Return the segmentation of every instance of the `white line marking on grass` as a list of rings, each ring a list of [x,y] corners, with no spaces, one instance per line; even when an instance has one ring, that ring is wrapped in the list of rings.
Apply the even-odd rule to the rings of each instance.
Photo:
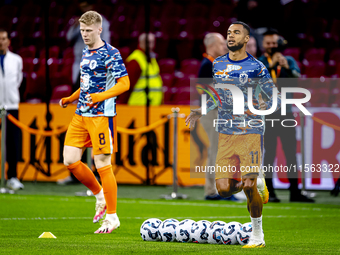
[[[144,204],[164,205],[181,206],[191,206],[214,207],[238,208],[245,208],[247,205],[239,205],[228,203],[207,203],[201,202],[203,203],[191,202],[183,202],[148,200],[127,200],[118,198],[118,203],[137,204],[135,203]],[[62,198],[58,197],[54,198],[41,196],[37,197],[33,196],[19,196],[13,195],[11,196],[5,195],[0,196],[1,199],[20,200],[39,200],[46,199],[52,201],[75,202],[84,202],[94,203],[96,198],[87,198],[83,200],[74,197]],[[310,211],[333,210],[339,210],[339,208],[328,208],[306,207],[301,207],[281,206],[275,207],[277,206],[264,205],[264,209],[284,210],[303,210]]]
[[[32,218],[0,218],[0,221],[39,221],[44,220],[48,221],[55,220],[92,220],[92,217],[34,217]],[[334,217],[334,215],[313,215],[315,216],[309,215],[265,215],[262,217],[267,218],[317,218],[330,217]],[[249,218],[249,216],[199,216],[187,217],[179,216],[177,217],[173,217],[171,218],[180,219],[203,219],[201,218],[208,219],[222,219],[222,218],[226,219],[245,218]],[[120,219],[143,219],[154,218],[150,216],[151,217],[120,217]],[[166,219],[166,217],[159,217],[162,218]]]
[[[184,206],[182,205],[195,206],[214,207],[219,207],[238,208],[245,208],[245,205],[224,204],[214,203],[215,204],[209,203],[199,203],[191,202],[193,203],[187,202],[174,202],[150,201],[146,201],[140,200],[142,201],[137,201],[138,203],[145,204],[154,204],[167,205]],[[297,210],[312,210],[319,211],[322,209],[321,208],[301,207],[288,207],[290,206],[284,207],[276,207],[265,205],[264,206],[265,209],[292,210],[296,209]],[[122,203],[122,200],[118,201]],[[329,209],[334,209],[332,208],[326,208]],[[126,202],[129,203],[129,201]]]

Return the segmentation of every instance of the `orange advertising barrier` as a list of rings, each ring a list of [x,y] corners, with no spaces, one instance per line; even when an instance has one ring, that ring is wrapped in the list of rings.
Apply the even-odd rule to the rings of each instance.
[[[112,156],[113,167],[118,183],[137,184],[145,184],[148,164],[149,168],[149,176],[151,184],[162,185],[171,185],[173,180],[172,171],[173,147],[173,119],[169,119],[168,116],[174,106],[166,105],[158,107],[150,107],[150,125],[146,127],[146,107],[135,106],[117,105],[118,152]],[[19,122],[9,115],[9,120],[20,126],[22,135],[20,159],[18,165],[18,177],[23,180],[54,181],[68,176],[69,172],[63,164],[63,145],[67,127],[75,113],[76,105],[70,105],[66,108],[61,108],[58,104],[50,106],[52,117],[50,124],[52,131],[44,131],[46,124],[46,106],[42,104],[28,104],[22,103],[19,109]],[[190,169],[194,168],[190,164],[204,163],[206,158],[207,137],[203,128],[199,125],[191,132],[185,125],[184,119],[178,118],[178,130],[177,169],[179,185],[204,185],[204,178],[190,178]],[[190,114],[190,106],[180,106],[180,113]],[[190,147],[190,136],[194,138],[194,145]],[[151,142],[147,145],[147,132]],[[193,158],[190,162],[190,153]]]

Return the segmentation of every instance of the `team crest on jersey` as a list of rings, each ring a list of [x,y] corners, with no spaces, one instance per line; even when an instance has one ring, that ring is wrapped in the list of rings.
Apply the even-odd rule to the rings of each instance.
[[[225,100],[227,105],[232,105],[233,104],[232,93],[228,90],[227,89],[226,94]]]
[[[86,74],[83,75],[82,78],[83,89],[86,90],[90,89],[89,88],[90,79],[90,75],[86,73]]]
[[[239,81],[241,84],[245,84],[247,82],[248,78],[248,74],[246,73],[241,73],[239,77]]]
[[[89,66],[92,71],[95,67],[96,69],[97,63],[97,61],[95,60],[91,60],[91,61],[89,65]]]

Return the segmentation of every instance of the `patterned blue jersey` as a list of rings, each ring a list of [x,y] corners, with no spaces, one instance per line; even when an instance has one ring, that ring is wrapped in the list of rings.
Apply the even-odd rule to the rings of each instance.
[[[264,134],[264,116],[256,115],[251,112],[248,107],[248,87],[252,87],[252,95],[253,105],[255,109],[259,110],[259,106],[258,97],[261,92],[262,98],[266,101],[267,109],[272,108],[272,93],[275,86],[268,71],[261,61],[256,60],[253,56],[248,53],[248,57],[239,61],[234,61],[230,60],[229,53],[215,59],[213,63],[213,76],[215,84],[219,83],[224,84],[233,85],[237,87],[243,92],[244,98],[244,115],[237,115],[233,114],[233,100],[232,93],[227,88],[215,88],[215,89],[221,100],[222,104],[221,106],[217,96],[213,93],[215,101],[210,97],[207,101],[207,105],[208,111],[216,107],[215,102],[218,104],[218,119],[229,121],[226,123],[222,121],[216,125],[216,131],[221,133],[237,135],[242,134]],[[276,110],[278,109],[281,104],[280,94],[278,94],[278,104]]]
[[[88,117],[106,116],[111,117],[116,116],[116,96],[94,104],[91,107],[85,97],[87,94],[98,93],[106,91],[113,87],[117,83],[117,79],[127,75],[127,72],[119,51],[109,44],[104,41],[105,45],[97,49],[90,50],[87,45],[84,49],[83,52],[82,60],[80,64],[80,94],[76,112],[76,114]]]

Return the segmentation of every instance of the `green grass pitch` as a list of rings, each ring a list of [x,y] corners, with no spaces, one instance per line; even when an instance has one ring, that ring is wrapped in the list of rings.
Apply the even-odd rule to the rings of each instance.
[[[167,218],[174,218],[181,220],[188,218],[197,221],[205,218],[210,221],[221,220],[226,222],[235,221],[242,223],[251,221],[245,203],[218,201],[189,200],[185,201],[167,201],[158,199],[124,198],[119,198],[117,211],[121,222],[121,227],[110,234],[93,234],[100,225],[92,223],[95,201],[95,197],[83,197],[52,195],[17,194],[13,195],[0,194],[0,254],[185,254],[189,253],[204,254],[301,254],[340,254],[340,233],[339,229],[340,217],[340,206],[335,204],[311,204],[285,203],[264,205],[263,218],[263,225],[267,247],[263,249],[242,249],[240,245],[227,246],[223,245],[184,243],[146,242],[141,239],[139,231],[142,222],[148,218],[155,217],[163,220]],[[45,232],[52,232],[58,239],[38,239],[39,235]]]

